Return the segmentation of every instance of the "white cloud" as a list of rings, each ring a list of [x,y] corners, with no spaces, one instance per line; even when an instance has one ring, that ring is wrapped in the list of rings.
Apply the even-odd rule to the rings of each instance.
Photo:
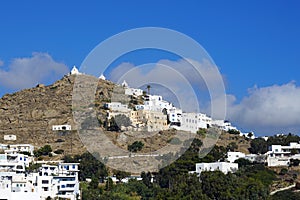
[[[52,57],[47,53],[33,53],[32,57],[26,58],[15,58],[10,64],[7,71],[5,70],[0,70],[0,85],[5,88],[9,90],[17,90],[32,87],[39,83],[49,84],[57,80],[69,71],[68,67],[65,64],[54,61]]]
[[[241,100],[241,102],[237,103],[234,97],[229,94],[227,104],[228,105],[227,110],[228,118],[236,124],[245,129],[252,130],[262,134],[273,134],[281,132],[286,133],[288,132],[299,133],[300,127],[300,88],[293,82],[287,84],[281,85],[276,85],[265,87],[260,88],[256,87],[249,89],[249,95]]]

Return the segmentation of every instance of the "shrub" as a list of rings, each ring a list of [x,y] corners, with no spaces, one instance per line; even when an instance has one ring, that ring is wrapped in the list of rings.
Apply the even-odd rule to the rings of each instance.
[[[136,141],[130,145],[128,145],[128,150],[131,152],[135,152],[139,151],[143,148],[144,144],[140,141]]]
[[[63,154],[64,152],[64,150],[62,149],[57,149],[57,150],[53,152],[56,154]]]

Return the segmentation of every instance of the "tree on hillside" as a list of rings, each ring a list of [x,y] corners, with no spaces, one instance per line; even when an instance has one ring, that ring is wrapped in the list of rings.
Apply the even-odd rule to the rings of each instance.
[[[268,150],[268,144],[264,139],[260,138],[255,138],[253,141],[252,139],[250,145],[252,146],[249,149],[250,152],[254,154],[263,154],[267,152]]]
[[[131,174],[127,172],[116,170],[115,169],[114,174],[116,176],[116,180],[117,178],[120,184],[121,180],[125,178],[130,176]]]
[[[240,131],[233,129],[231,129],[227,131],[229,134],[238,135],[240,134]]]
[[[232,152],[236,150],[237,148],[238,150],[238,145],[234,142],[232,142],[228,144],[226,148],[228,152],[229,151],[233,151]]]
[[[50,155],[50,154],[52,151],[52,149],[50,145],[46,145],[42,147],[37,150],[34,151],[34,155],[37,157],[42,156]]]
[[[128,145],[128,150],[131,152],[135,152],[139,151],[143,148],[144,144],[140,141],[136,141],[130,145]]]

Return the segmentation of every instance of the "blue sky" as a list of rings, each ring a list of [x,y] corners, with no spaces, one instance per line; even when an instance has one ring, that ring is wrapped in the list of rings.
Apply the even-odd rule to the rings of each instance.
[[[253,130],[261,134],[267,134],[279,132],[289,132],[300,133],[300,121],[298,120],[300,111],[299,99],[300,63],[299,55],[300,49],[300,1],[284,1],[166,1],[13,1],[0,1],[0,78],[0,97],[6,93],[18,90],[19,85],[27,86],[23,81],[28,79],[28,87],[35,84],[36,80],[29,81],[34,75],[25,74],[30,68],[30,63],[56,66],[52,69],[40,71],[39,67],[34,68],[37,77],[41,73],[50,73],[37,80],[49,84],[59,77],[74,65],[79,66],[90,51],[98,44],[109,37],[122,31],[138,27],[155,26],[169,28],[183,33],[191,37],[201,44],[211,56],[226,80],[226,90],[229,100],[229,118],[239,127],[246,130]],[[150,60],[146,55],[136,58],[130,57],[128,61],[137,65]],[[165,58],[164,54],[151,57],[153,63]],[[250,105],[256,105],[257,110],[253,109],[261,117],[253,116]],[[14,71],[24,66],[24,62],[27,68],[21,73]],[[289,120],[281,122],[282,114]],[[272,104],[270,110],[265,109]],[[266,118],[270,121],[263,122]],[[241,117],[244,112],[245,116]]]

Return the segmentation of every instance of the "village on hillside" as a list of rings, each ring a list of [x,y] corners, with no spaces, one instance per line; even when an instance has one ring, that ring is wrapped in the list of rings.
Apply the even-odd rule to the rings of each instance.
[[[57,198],[73,200],[82,198],[79,177],[80,170],[79,163],[71,162],[64,162],[63,160],[53,161],[49,161],[37,160],[36,155],[39,154],[54,155],[55,154],[47,145],[37,150],[32,144],[16,144],[12,145],[4,144],[0,144],[0,149],[2,152],[0,155],[0,199],[8,199],[6,200],[21,199],[26,200],[53,199]],[[146,92],[140,89],[130,87],[125,80],[121,85],[124,89],[126,95],[142,99],[142,100],[133,106],[129,106],[120,102],[108,102],[103,104],[103,107],[107,113],[107,121],[111,123],[115,121],[118,126],[117,131],[144,131],[153,132],[173,129],[198,134],[200,130],[208,129],[212,127],[228,132],[232,132],[240,136],[251,140],[256,138],[253,132],[247,133],[242,133],[228,121],[224,120],[214,119],[203,113],[197,113],[185,112],[181,109],[174,106],[172,102],[164,101],[163,96],[150,94],[150,91]],[[251,162],[262,163],[269,167],[288,166],[296,160],[300,160],[300,144],[296,142],[290,142],[289,145],[271,145],[267,151],[263,153],[255,153],[249,154],[241,152],[228,150],[226,159],[215,162],[205,163],[197,163],[195,166],[195,171],[189,171],[190,175],[196,173],[198,177],[204,171],[220,171],[225,174],[229,173],[234,173],[239,169],[239,165],[236,161],[242,158]],[[58,124],[52,126],[53,131],[72,130],[71,124]],[[3,140],[10,141],[16,141],[16,135],[5,135]],[[69,75],[80,75],[79,70],[74,66]],[[130,177],[121,179],[122,182],[127,182]],[[269,137],[260,137],[261,140],[267,141]],[[105,76],[101,75],[99,79],[106,80]],[[115,181],[118,180],[114,177],[110,177]],[[34,170],[31,166],[37,166]],[[137,179],[141,179],[141,177],[133,177]],[[110,128],[111,124],[106,125]]]

